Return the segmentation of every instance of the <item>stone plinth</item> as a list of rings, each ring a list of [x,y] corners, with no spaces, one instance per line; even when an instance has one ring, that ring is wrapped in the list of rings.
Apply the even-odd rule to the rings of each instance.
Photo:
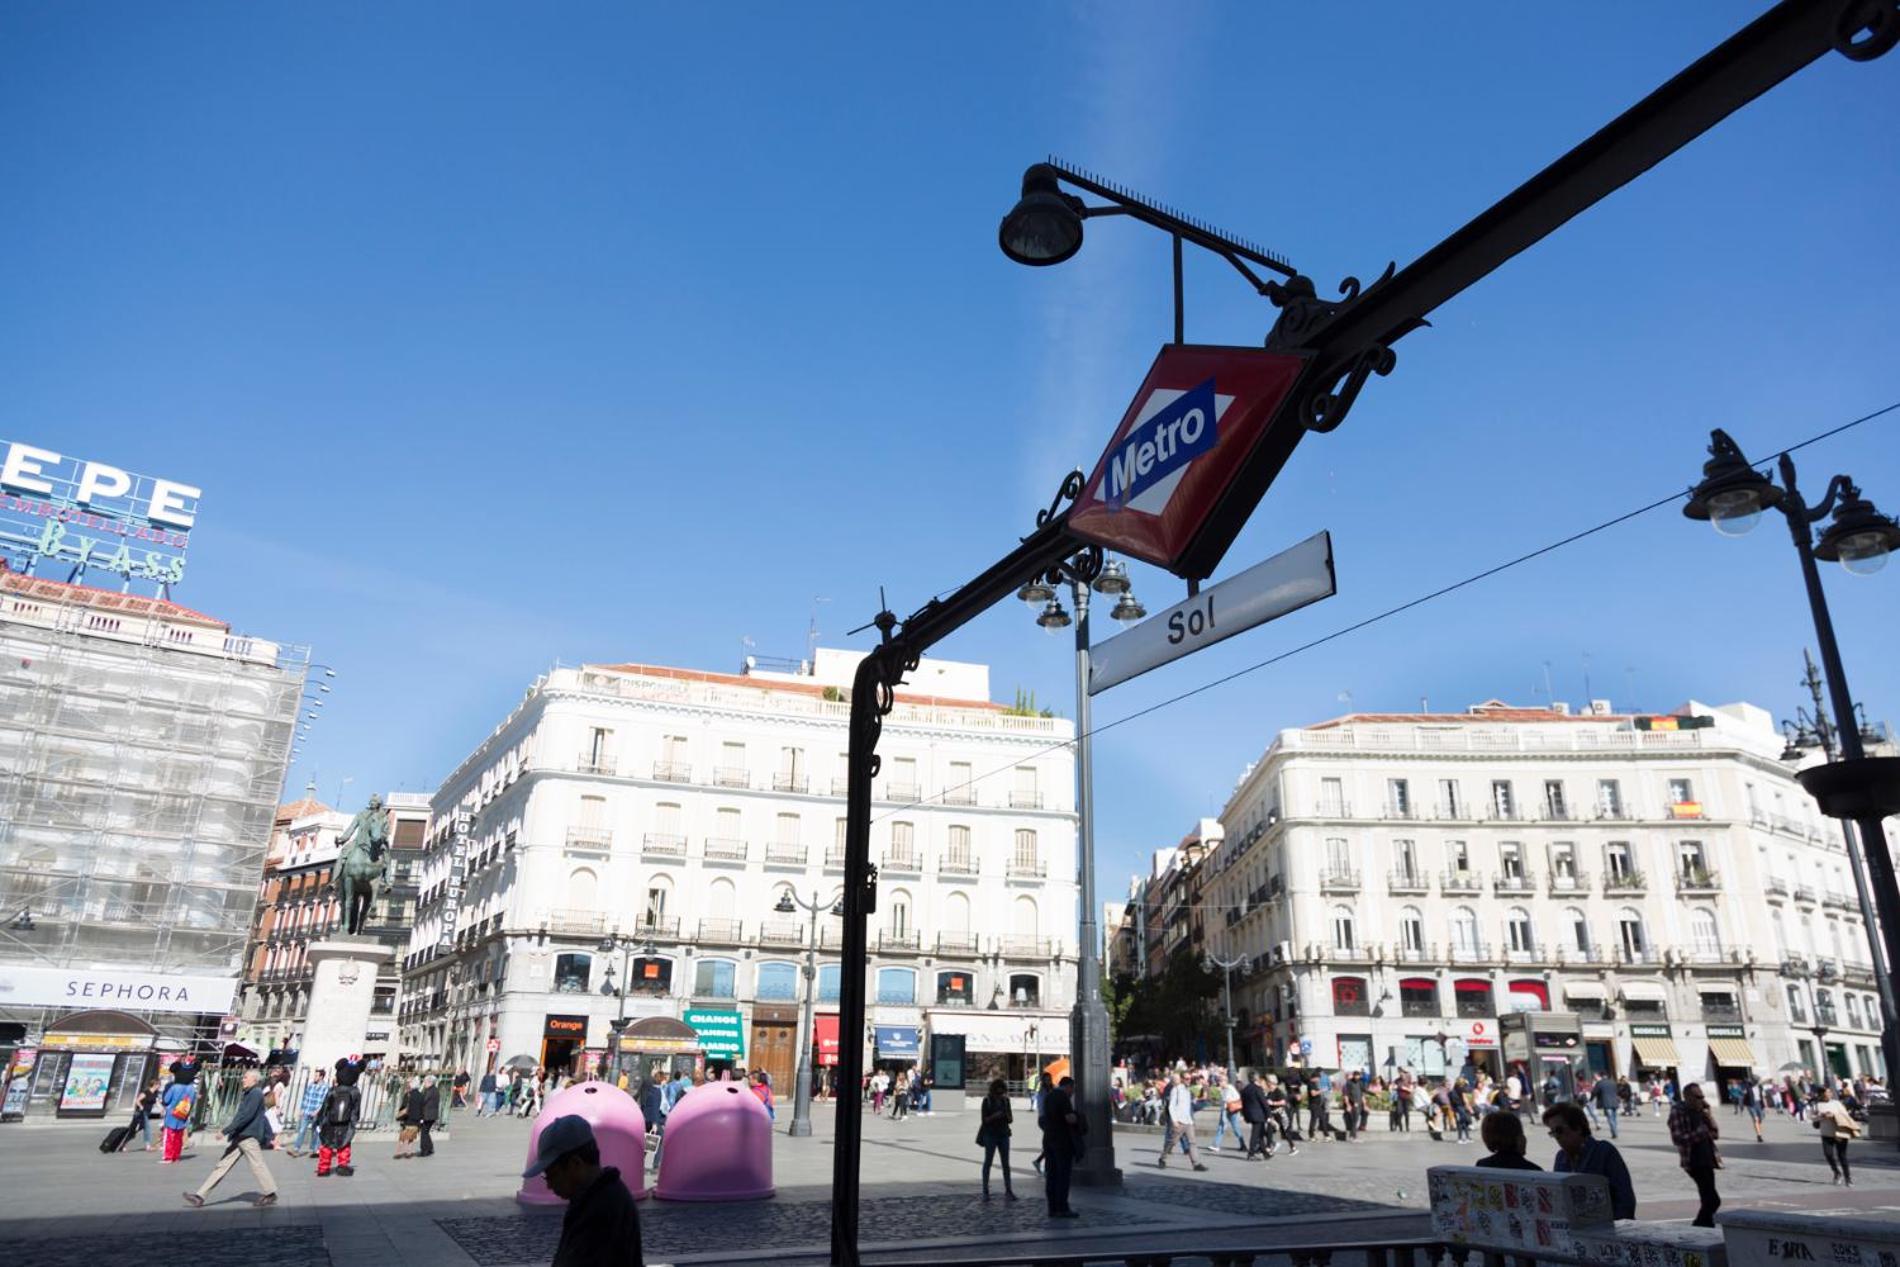
[[[329,1068],[340,1058],[363,1052],[380,966],[394,955],[393,949],[370,937],[342,936],[309,945],[308,958],[313,968],[313,983],[299,1059],[303,1066]]]
[[[1863,1218],[1835,1215],[1817,1216],[1761,1211],[1720,1212],[1715,1219],[1727,1242],[1728,1262],[1734,1267],[1790,1267],[1795,1264],[1812,1264],[1816,1267],[1891,1267],[1900,1262],[1900,1221],[1884,1218]]]

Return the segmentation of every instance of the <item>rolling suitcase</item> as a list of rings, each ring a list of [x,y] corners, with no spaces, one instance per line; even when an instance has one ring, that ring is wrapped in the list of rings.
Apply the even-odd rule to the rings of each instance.
[[[131,1127],[122,1125],[111,1130],[99,1146],[102,1153],[110,1154],[121,1151],[131,1132]]]

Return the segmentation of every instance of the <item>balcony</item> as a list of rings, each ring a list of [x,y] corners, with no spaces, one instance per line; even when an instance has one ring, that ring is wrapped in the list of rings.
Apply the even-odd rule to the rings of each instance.
[[[708,861],[745,863],[749,854],[748,843],[739,839],[716,837],[707,837],[704,843],[704,857]]]
[[[899,931],[881,930],[878,935],[878,948],[880,952],[895,953],[918,953],[921,948],[921,935],[914,931]]]
[[[1393,893],[1430,893],[1432,889],[1431,877],[1419,871],[1397,870],[1386,877],[1386,888]]]
[[[1449,962],[1456,964],[1481,964],[1493,962],[1493,956],[1489,943],[1478,942],[1471,944],[1455,944],[1450,947],[1447,957]]]
[[[1396,961],[1402,964],[1425,964],[1438,961],[1440,957],[1438,948],[1434,945],[1430,946],[1411,947],[1401,946],[1395,951]],[[1432,1015],[1437,1015],[1433,1010]]]
[[[773,775],[773,791],[801,794],[808,793],[810,784],[808,776],[792,773],[780,772]]]
[[[820,950],[838,950],[843,948],[843,931],[840,926],[830,925],[822,925],[820,929]],[[821,1001],[837,1002],[835,995],[828,999],[821,997]]]
[[[1320,881],[1321,892],[1348,893],[1357,893],[1361,887],[1360,873],[1356,870],[1349,869],[1331,868],[1321,874]]]
[[[1792,976],[1803,977],[1809,975],[1810,967],[1808,960],[1802,955],[1788,954],[1782,960],[1780,966],[1781,973],[1785,976]]]
[[[705,944],[738,945],[743,941],[743,928],[742,921],[732,919],[710,918],[702,918],[698,924],[698,941]]]
[[[1705,1000],[1701,1008],[1703,1021],[1724,1023],[1733,1022],[1740,1022],[1744,1019],[1741,1007],[1737,1004],[1711,1004]]]
[[[940,933],[936,943],[937,953],[941,955],[964,956],[974,956],[980,953],[978,935],[970,933]]]
[[[1787,897],[1791,891],[1788,882],[1777,876],[1768,876],[1764,882],[1764,888],[1767,894],[1771,896]]]
[[[565,908],[557,908],[548,911],[542,924],[552,934],[566,935],[597,936],[607,931],[607,919],[604,913],[596,910]]]
[[[760,925],[758,936],[759,944],[763,946],[801,946],[806,944],[806,925],[796,921],[768,920]]]
[[[677,783],[689,783],[692,777],[692,767],[690,763],[671,761],[658,761],[653,766],[653,780]]]
[[[1612,870],[1605,874],[1603,885],[1605,896],[1624,895],[1640,895],[1646,891],[1646,878],[1643,873],[1636,871],[1620,871]]]
[[[673,835],[666,832],[649,831],[640,841],[640,852],[650,858],[684,858],[686,854],[686,837]]]
[[[938,869],[940,874],[973,876],[979,874],[979,861],[973,856],[944,855],[940,860]]]
[[[1038,879],[1045,878],[1047,873],[1047,864],[1039,859],[1012,858],[1007,865],[1007,876],[1011,878]]]
[[[1836,963],[1832,958],[1817,957],[1815,961],[1815,975],[1818,980],[1825,982],[1837,980],[1840,974]]]
[[[1395,802],[1389,801],[1384,804],[1382,811],[1382,817],[1389,820],[1413,821],[1418,820],[1419,816],[1414,806],[1407,802]]]
[[[845,865],[846,849],[844,845],[838,844],[827,847],[825,855],[825,867],[840,869]]]
[[[884,800],[901,803],[914,803],[922,799],[920,786],[914,783],[886,783]]]
[[[611,757],[593,754],[582,754],[576,763],[576,772],[583,774],[601,776],[613,776],[617,774],[617,762]]]
[[[910,873],[922,873],[922,866],[920,854],[913,849],[892,848],[885,851],[883,859],[883,870]]]
[[[1044,805],[1044,795],[1038,791],[1011,791],[1008,796],[1008,804],[1010,808],[1021,809],[1042,809]]]
[[[1528,872],[1517,874],[1502,874],[1494,878],[1493,891],[1498,895],[1515,894],[1531,895],[1535,890],[1534,877]]]
[[[997,939],[999,952],[1005,957],[1024,959],[1045,959],[1051,957],[1051,940],[1041,937],[1011,934],[1004,934]]]
[[[1817,891],[1811,885],[1797,884],[1793,886],[1793,894],[1796,901],[1812,904],[1817,902]]]
[[[1857,908],[1857,900],[1848,894],[1829,890],[1824,893],[1822,899],[1822,905],[1843,910],[1851,911]]]
[[[713,785],[722,788],[749,789],[751,784],[749,773],[744,767],[720,766],[713,769]]]
[[[1576,817],[1567,805],[1559,804],[1551,804],[1544,807],[1543,816],[1543,821],[1550,822],[1568,822],[1577,821]]]
[[[1544,946],[1534,944],[1507,947],[1505,951],[1505,962],[1512,964],[1530,964],[1546,962],[1550,959]]]
[[[1324,819],[1352,819],[1352,809],[1350,804],[1341,800],[1322,800],[1316,809],[1315,816]]]
[[[650,917],[642,919],[633,929],[633,935],[637,936],[678,940],[680,928],[680,920],[676,917]]]
[[[1460,895],[1477,896],[1482,890],[1482,880],[1481,873],[1474,871],[1456,870],[1442,873],[1440,883],[1441,893],[1446,896]]]
[[[1335,998],[1333,1010],[1336,1016],[1347,1017],[1368,1017],[1372,1014],[1370,1001],[1362,994],[1356,997],[1348,999]]]
[[[1718,872],[1697,869],[1692,871],[1678,872],[1676,878],[1676,891],[1681,895],[1713,893],[1719,891],[1720,887]]]
[[[806,863],[808,856],[808,847],[800,843],[772,842],[765,846],[765,862],[769,865],[785,865],[803,867]]]
[[[1372,949],[1369,945],[1347,946],[1334,945],[1326,949],[1325,958],[1330,962],[1367,963],[1372,960]]]
[[[964,787],[945,792],[941,798],[941,803],[947,806],[966,807],[972,807],[978,804],[976,793],[972,787]]]
[[[1829,1008],[1816,1008],[1816,1022],[1823,1027],[1830,1029],[1838,1028],[1837,1014],[1834,1008],[1830,1006]]]
[[[612,833],[610,829],[591,827],[569,827],[566,833],[566,842],[568,847],[603,851],[611,849]]]
[[[1618,946],[1615,952],[1615,963],[1625,966],[1659,966],[1662,962],[1662,953],[1654,948],[1635,948],[1627,946]]]

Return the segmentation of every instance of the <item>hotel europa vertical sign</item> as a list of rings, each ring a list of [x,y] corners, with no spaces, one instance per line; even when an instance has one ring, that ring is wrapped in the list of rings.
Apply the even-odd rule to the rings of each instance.
[[[0,440],[0,554],[15,571],[36,575],[43,560],[65,567],[71,580],[82,580],[88,572],[104,572],[128,581],[149,581],[166,590],[183,580],[189,534],[194,526],[202,493],[198,487],[173,480],[137,475],[118,467],[18,441]]]
[[[441,915],[441,932],[438,942],[438,949],[445,952],[452,950],[459,918],[459,904],[466,878],[468,837],[472,828],[472,816],[466,812],[457,812],[451,820],[449,847],[449,876],[442,900]]]

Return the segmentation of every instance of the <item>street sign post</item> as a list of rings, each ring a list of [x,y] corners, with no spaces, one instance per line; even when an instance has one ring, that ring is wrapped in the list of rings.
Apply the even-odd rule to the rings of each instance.
[[[1154,616],[1140,624],[1091,648],[1088,693],[1094,695],[1150,670],[1333,595],[1337,591],[1329,532],[1322,531],[1293,547]]]

